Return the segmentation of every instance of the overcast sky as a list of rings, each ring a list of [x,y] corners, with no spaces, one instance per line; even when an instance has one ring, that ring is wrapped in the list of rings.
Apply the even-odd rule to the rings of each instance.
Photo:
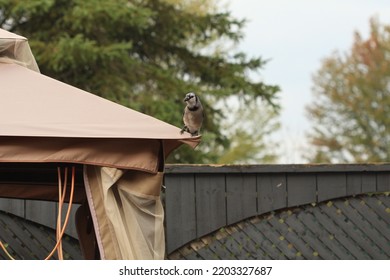
[[[347,51],[352,44],[354,31],[359,31],[365,38],[369,30],[369,19],[376,15],[382,23],[390,24],[390,0],[384,0],[230,0],[226,0],[229,4],[229,9],[236,18],[246,18],[248,22],[244,30],[246,36],[238,48],[251,56],[260,56],[264,59],[271,59],[260,74],[266,84],[278,84],[282,90],[280,94],[282,109],[281,121],[283,128],[278,136],[281,146],[281,152],[285,155],[279,163],[303,163],[300,150],[305,150],[304,136],[310,127],[310,123],[305,115],[305,108],[311,99],[312,74],[318,70],[322,59],[329,56],[334,50]]]

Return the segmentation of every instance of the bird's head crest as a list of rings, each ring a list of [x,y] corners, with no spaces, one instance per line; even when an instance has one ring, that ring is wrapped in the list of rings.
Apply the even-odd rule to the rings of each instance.
[[[194,98],[195,98],[195,94],[192,92],[188,92],[190,93],[187,93],[184,99],[184,102],[186,102]]]

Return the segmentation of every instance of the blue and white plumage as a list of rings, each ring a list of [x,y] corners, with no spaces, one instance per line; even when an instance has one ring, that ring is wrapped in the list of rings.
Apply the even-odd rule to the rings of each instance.
[[[184,126],[181,131],[181,133],[184,133],[184,131],[188,132],[193,136],[195,136],[199,134],[201,126],[202,126],[204,115],[203,111],[203,107],[198,96],[195,93],[191,92],[186,94],[184,101],[187,104],[184,110],[183,118]]]

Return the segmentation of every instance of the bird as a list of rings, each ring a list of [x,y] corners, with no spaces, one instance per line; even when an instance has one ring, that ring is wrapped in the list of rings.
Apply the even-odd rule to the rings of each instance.
[[[186,108],[185,106],[183,117],[184,127],[182,128],[180,133],[183,135],[184,131],[188,132],[193,136],[197,136],[199,133],[203,122],[204,116],[203,107],[200,101],[200,99],[195,93],[191,92],[190,92],[185,95],[184,101],[186,104]]]

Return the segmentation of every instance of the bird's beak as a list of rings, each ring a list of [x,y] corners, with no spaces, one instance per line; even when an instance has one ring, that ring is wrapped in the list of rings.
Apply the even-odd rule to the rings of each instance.
[[[189,100],[190,98],[189,97],[185,97],[183,101],[185,102]]]

